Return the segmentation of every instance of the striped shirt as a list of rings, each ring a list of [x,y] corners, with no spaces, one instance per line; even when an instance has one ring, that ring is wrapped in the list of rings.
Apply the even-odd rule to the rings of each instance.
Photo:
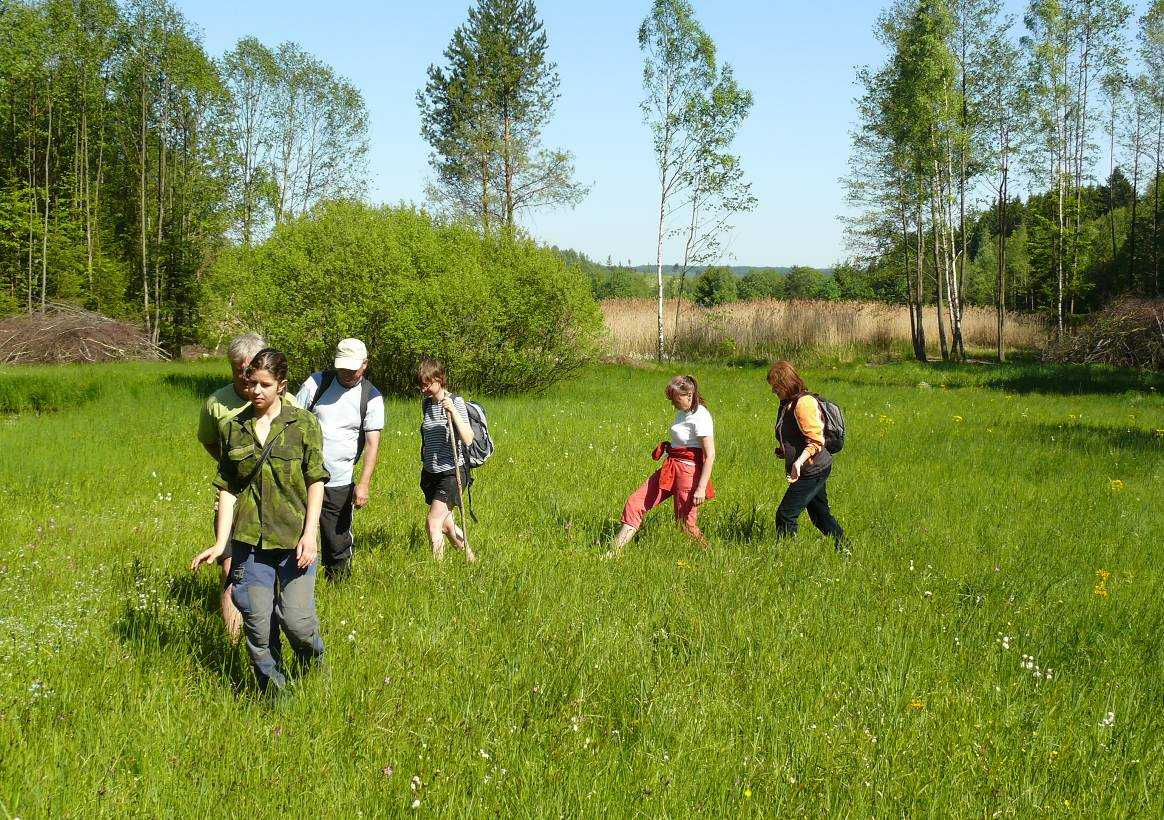
[[[423,470],[430,473],[440,473],[452,471],[454,467],[454,455],[449,433],[449,424],[444,407],[439,403],[426,398],[423,403],[421,427],[421,458]],[[467,406],[462,398],[453,395],[454,406],[462,421],[468,424]],[[464,445],[458,436],[457,445],[460,457],[457,464],[461,465],[465,464]]]

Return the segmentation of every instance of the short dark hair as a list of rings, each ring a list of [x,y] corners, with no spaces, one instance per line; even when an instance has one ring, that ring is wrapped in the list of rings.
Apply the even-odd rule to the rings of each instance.
[[[425,357],[420,362],[417,369],[417,378],[418,384],[422,387],[432,381],[438,381],[443,387],[447,385],[447,381],[445,367],[443,363],[435,358]]]

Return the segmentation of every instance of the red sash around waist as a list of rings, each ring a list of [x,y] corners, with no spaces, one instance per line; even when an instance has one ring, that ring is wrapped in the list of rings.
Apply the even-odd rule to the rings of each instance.
[[[663,441],[656,446],[652,454],[653,459],[657,460],[664,455],[668,456],[659,470],[659,485],[662,490],[672,491],[677,482],[679,475],[678,461],[694,462],[695,468],[695,479],[697,483],[705,460],[705,454],[703,448],[681,447],[673,447],[669,442]],[[706,492],[706,498],[711,499],[715,497],[713,482],[709,479]]]

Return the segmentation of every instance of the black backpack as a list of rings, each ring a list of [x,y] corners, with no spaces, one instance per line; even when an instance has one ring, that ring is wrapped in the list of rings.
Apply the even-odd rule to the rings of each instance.
[[[371,397],[372,384],[365,376],[360,383],[361,392],[360,409],[360,427],[357,444],[357,460],[363,452],[365,435],[363,427],[366,420],[369,402]],[[335,370],[327,370],[322,372],[321,382],[310,404],[306,409],[313,414],[316,406],[324,394],[336,380],[337,376]]]
[[[846,429],[844,417],[840,407],[836,404],[816,394],[811,394],[817,401],[820,407],[824,429],[824,439],[825,449],[831,454],[839,453],[844,448],[846,433]]]
[[[823,425],[824,448],[831,454],[838,454],[844,447],[846,435],[846,428],[843,413],[838,405],[814,393],[806,393],[800,395],[811,395],[817,402],[820,408]],[[801,396],[797,396],[788,406],[793,408]]]

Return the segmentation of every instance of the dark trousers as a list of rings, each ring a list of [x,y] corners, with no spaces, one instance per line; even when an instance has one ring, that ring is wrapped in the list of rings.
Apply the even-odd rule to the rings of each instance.
[[[777,538],[790,537],[797,533],[799,515],[807,509],[811,521],[821,533],[839,540],[843,535],[843,530],[831,513],[827,496],[826,483],[831,470],[831,465],[821,473],[811,477],[802,477],[794,483],[789,485],[776,513],[776,530]]]
[[[352,556],[354,541],[352,534],[352,526],[354,495],[354,485],[332,487],[325,487],[324,497],[320,519],[321,545],[321,557],[326,576],[330,578],[336,574],[345,572]]]

